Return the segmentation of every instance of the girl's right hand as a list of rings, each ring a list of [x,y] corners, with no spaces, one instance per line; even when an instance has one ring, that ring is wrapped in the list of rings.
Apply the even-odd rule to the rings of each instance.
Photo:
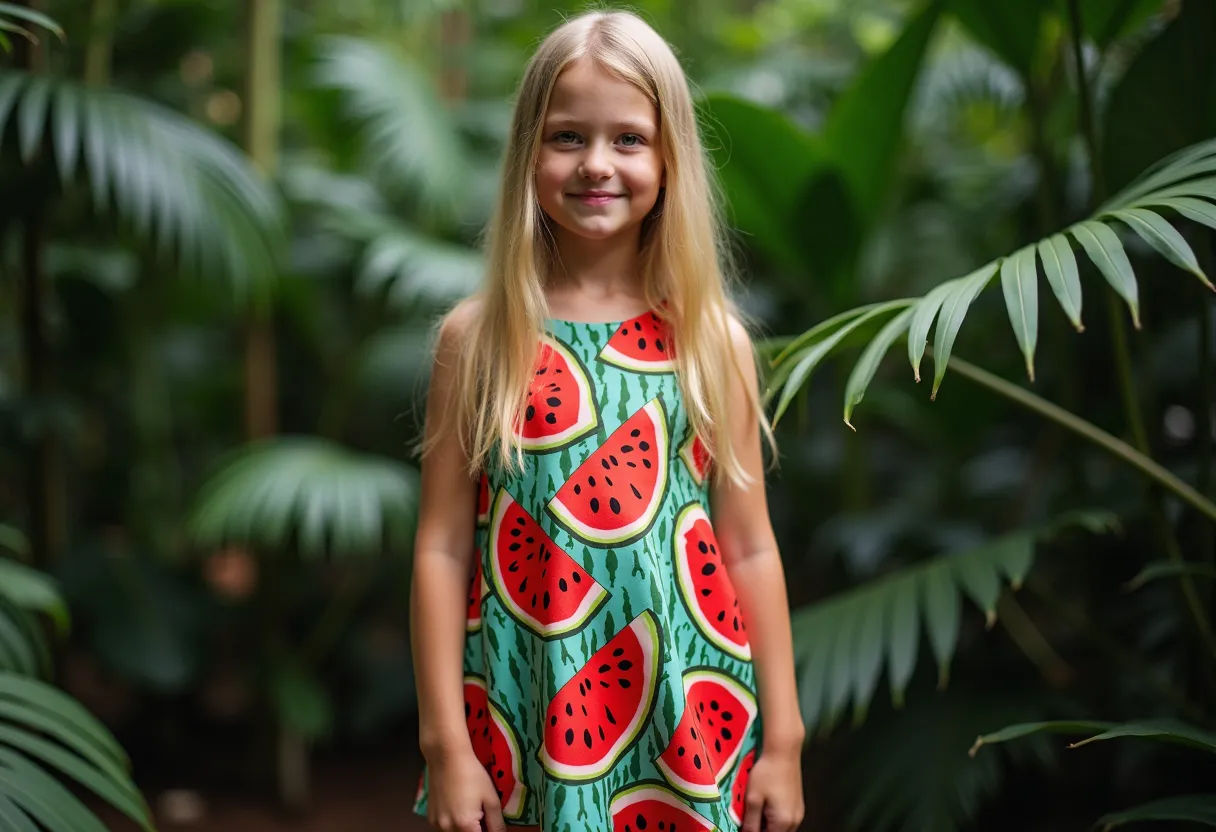
[[[490,776],[470,749],[427,763],[429,769],[428,822],[441,832],[505,832],[506,828],[498,795]]]

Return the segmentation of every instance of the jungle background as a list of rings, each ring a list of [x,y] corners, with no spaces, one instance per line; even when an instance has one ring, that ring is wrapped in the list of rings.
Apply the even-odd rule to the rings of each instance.
[[[757,320],[781,455],[767,485],[788,578],[805,720],[806,829],[935,832],[1216,826],[1216,636],[1216,511],[1213,468],[1216,303],[1206,282],[1216,263],[1216,4],[1202,0],[657,0],[638,8],[676,46],[693,81],[741,262],[740,304]],[[419,422],[435,320],[480,279],[478,239],[493,197],[514,84],[536,40],[583,4],[521,0],[52,0],[0,4],[0,818],[3,829],[422,830],[410,811],[420,766],[407,617]]]

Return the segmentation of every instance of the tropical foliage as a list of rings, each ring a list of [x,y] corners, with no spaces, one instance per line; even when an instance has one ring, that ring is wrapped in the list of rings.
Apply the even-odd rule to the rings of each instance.
[[[692,71],[743,269],[740,303],[775,336],[761,344],[781,455],[769,496],[789,579],[802,710],[808,725],[808,821],[818,827],[941,832],[1212,821],[1211,758],[1216,688],[1216,502],[1213,497],[1213,256],[1216,246],[1216,73],[1209,43],[1216,7],[1198,0],[769,0],[647,4]],[[194,757],[270,750],[281,800],[308,803],[312,747],[363,748],[378,734],[412,749],[413,693],[405,609],[418,476],[411,462],[435,316],[480,279],[479,232],[489,213],[511,92],[526,52],[557,17],[550,7],[370,0],[339,5],[133,0],[0,5],[0,312],[14,321],[0,336],[0,722],[0,826],[100,830],[108,806],[147,828],[152,822],[115,735],[140,759],[163,759],[133,718],[147,702],[169,702]],[[113,694],[105,728],[67,693],[101,713],[105,701],[52,668],[102,667]],[[921,397],[886,358],[894,347],[933,383]],[[217,753],[206,739],[233,727],[242,740]],[[1061,732],[1093,744],[1063,750]],[[1084,774],[1059,765],[1085,754]]]

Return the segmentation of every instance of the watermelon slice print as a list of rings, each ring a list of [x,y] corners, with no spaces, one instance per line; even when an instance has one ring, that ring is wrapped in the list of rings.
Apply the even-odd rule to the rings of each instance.
[[[697,812],[680,797],[661,784],[647,782],[626,787],[612,796],[609,809],[613,832],[718,832],[717,828],[706,818]]]
[[[521,421],[516,424],[516,437],[524,451],[544,454],[572,445],[596,429],[599,421],[594,397],[586,371],[574,353],[565,345],[551,336],[544,336],[541,341],[532,379],[529,385]]]
[[[747,785],[755,758],[755,750],[753,749],[742,758],[732,786],[731,802],[728,811],[729,816],[737,825],[742,826],[745,805]]]
[[[585,543],[599,547],[629,544],[645,535],[654,523],[667,492],[668,478],[668,433],[666,412],[661,399],[656,397],[631,416],[592,454],[573,472],[548,505],[547,510],[556,522]]]
[[[689,471],[694,481],[699,487],[704,485],[711,463],[708,451],[698,434],[690,431],[688,438],[681,446],[679,453],[682,460]]]
[[[653,310],[622,323],[598,355],[600,361],[637,373],[669,373],[675,370],[675,350],[667,323]]]
[[[666,749],[655,762],[670,784],[679,792],[692,800],[712,801],[720,798],[719,784],[728,776],[758,711],[754,695],[738,681],[720,670],[702,667],[690,669],[684,673],[685,709]]]
[[[543,742],[539,756],[542,766],[551,778],[568,783],[588,782],[604,776],[633,747],[650,721],[655,703],[662,651],[662,638],[658,622],[651,610],[645,610],[596,652],[581,670],[561,688],[546,709]]]
[[[495,592],[508,613],[525,628],[546,640],[567,636],[582,629],[610,595],[605,588],[565,552],[556,545],[530,515],[503,488],[495,499],[489,535],[491,576]]]
[[[484,680],[471,675],[464,678],[464,691],[466,723],[476,756],[491,776],[501,802],[504,819],[517,819],[522,816],[528,792],[523,780],[521,746],[518,736],[501,711],[488,697]]]
[[[466,632],[473,633],[480,630],[482,621],[481,616],[481,603],[486,593],[483,577],[482,558],[480,548],[475,553],[476,564],[469,589],[466,628]]]
[[[679,513],[675,529],[673,559],[676,565],[680,595],[698,629],[714,645],[731,656],[744,661],[751,659],[749,639],[743,622],[735,589],[727,573],[710,520],[701,504],[693,502],[684,506]]]

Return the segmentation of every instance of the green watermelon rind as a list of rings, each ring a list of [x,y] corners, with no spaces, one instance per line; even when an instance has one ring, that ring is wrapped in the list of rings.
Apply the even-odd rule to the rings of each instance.
[[[699,501],[692,501],[681,508],[677,515],[673,540],[673,559],[676,565],[679,593],[686,609],[701,634],[717,648],[732,657],[741,661],[751,661],[750,644],[739,645],[721,634],[706,616],[697,602],[697,591],[688,568],[688,562],[683,551],[685,534],[695,523],[698,518],[703,517],[709,522],[708,515]]]
[[[756,749],[752,748],[740,758],[740,764],[732,781],[731,794],[731,800],[728,807],[728,815],[735,824],[742,826],[743,822],[742,813],[736,811],[735,802],[735,792],[738,786],[738,778],[743,774],[743,767],[749,756],[753,756],[753,764]]]
[[[673,373],[677,368],[676,360],[672,358],[666,358],[659,361],[644,361],[622,352],[612,345],[612,340],[617,336],[619,328],[652,313],[648,312],[623,322],[615,327],[613,335],[601,350],[597,357],[599,361],[631,372],[643,374],[666,374]]]
[[[699,470],[693,449],[698,435],[690,429],[688,436],[679,449],[679,454],[681,459],[698,487],[703,486],[705,482],[707,470]]]
[[[689,832],[719,832],[718,827],[708,818],[701,814],[677,793],[661,782],[648,780],[629,785],[612,794],[609,805],[609,818],[613,823],[613,828],[616,828],[615,820],[618,814],[636,804],[646,800],[655,800],[681,810],[686,818],[702,825]]]
[[[588,572],[588,576],[595,586],[587,594],[574,614],[560,624],[553,623],[545,624],[536,619],[516,603],[511,592],[505,585],[501,577],[497,552],[497,532],[502,515],[515,500],[506,489],[502,488],[495,496],[492,506],[488,541],[491,580],[493,584],[493,593],[504,609],[515,621],[541,639],[548,641],[562,638],[578,633],[586,626],[611,595],[606,588]],[[581,564],[549,539],[554,551],[564,555],[581,568]],[[546,534],[537,522],[532,518],[541,534]]]
[[[523,816],[529,790],[524,780],[524,768],[520,742],[513,729],[500,708],[491,700],[484,678],[473,674],[466,674],[464,678],[464,684],[473,684],[486,692],[486,700],[491,719],[502,733],[511,751],[512,767],[516,780],[518,792],[512,800],[503,803],[501,808],[505,820],[517,820]]]
[[[658,699],[657,692],[662,663],[663,638],[661,625],[652,611],[647,608],[635,617],[626,628],[634,631],[643,647],[643,656],[648,659],[642,675],[646,696],[637,709],[631,722],[611,748],[595,763],[582,766],[569,766],[551,759],[542,740],[536,756],[549,778],[563,783],[578,784],[594,781],[606,775],[639,742],[651,720]],[[578,677],[577,673],[559,689],[559,694]],[[638,628],[645,629],[645,635],[638,632]]]
[[[562,502],[559,494],[550,501],[546,510],[558,524],[581,542],[600,548],[628,545],[642,538],[650,531],[657,519],[666,497],[670,475],[668,454],[669,438],[666,409],[660,396],[655,397],[639,410],[649,413],[652,421],[657,422],[655,455],[659,469],[659,475],[655,484],[653,500],[648,510],[636,521],[623,529],[611,534],[601,532],[580,522]],[[567,481],[578,475],[629,420],[635,417],[634,413],[613,432],[603,444],[576,468]]]
[[[726,759],[721,769],[715,773],[715,780],[712,787],[687,782],[674,773],[662,758],[676,737],[674,733],[667,746],[653,762],[667,781],[678,793],[691,800],[702,802],[719,800],[722,796],[721,785],[727,780],[739,759],[747,737],[756,719],[758,708],[754,694],[732,675],[720,669],[706,666],[693,666],[684,671],[681,681],[685,692],[686,711],[688,706],[688,694],[694,684],[701,681],[708,681],[722,685],[740,702],[748,716],[746,723],[739,731],[739,741],[731,756]],[[683,724],[683,712],[677,724],[677,729]]]
[[[581,415],[583,419],[576,422],[560,434],[533,439],[527,439],[520,433],[517,437],[521,447],[526,453],[543,454],[563,449],[577,443],[598,428],[600,420],[595,396],[591,384],[587,368],[570,347],[550,334],[542,337],[542,344],[546,344],[563,358],[571,369],[578,392],[580,405],[585,406],[589,412]]]

